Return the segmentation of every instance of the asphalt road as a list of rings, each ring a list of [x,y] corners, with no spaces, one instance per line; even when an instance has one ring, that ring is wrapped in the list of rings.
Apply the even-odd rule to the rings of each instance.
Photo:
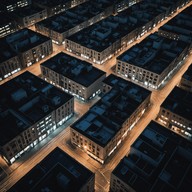
[[[5,162],[0,158],[0,165],[8,176],[0,182],[0,192],[6,191],[8,189],[15,183],[57,146],[64,150],[64,151],[77,160],[96,174],[95,188],[96,192],[107,192],[109,188],[110,176],[111,172],[116,166],[123,157],[128,154],[131,145],[136,139],[148,124],[150,121],[155,119],[159,111],[160,105],[171,91],[179,82],[183,74],[191,63],[192,59],[192,54],[187,59],[185,63],[181,68],[170,80],[161,90],[153,91],[151,99],[151,105],[144,115],[129,134],[116,151],[107,161],[105,165],[101,165],[79,149],[71,145],[70,140],[70,129],[68,125],[72,124],[76,120],[89,110],[89,109],[99,98],[99,97],[88,103],[81,102],[75,99],[75,109],[76,115],[63,127],[58,130],[47,138],[40,144],[26,155],[12,165],[8,167]],[[53,54],[41,61],[37,63],[7,79],[1,82],[0,83],[1,84],[5,82],[18,75],[26,70],[28,70],[36,75],[40,76],[40,69],[39,64],[61,51],[65,51],[62,46],[54,45],[54,50]],[[114,57],[102,65],[93,65],[105,71],[109,74],[113,72],[111,69],[115,64],[116,58]],[[139,42],[149,34],[146,34],[140,39],[130,45],[125,49],[127,49]],[[151,33],[156,31],[162,25],[170,19],[168,19],[151,31]]]

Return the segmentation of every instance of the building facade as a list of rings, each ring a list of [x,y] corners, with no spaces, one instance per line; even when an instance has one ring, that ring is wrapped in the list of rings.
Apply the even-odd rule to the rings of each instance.
[[[101,92],[102,82],[105,78],[106,77],[106,73],[105,72],[94,67],[90,64],[86,62],[68,55],[62,52],[41,64],[41,66],[42,78],[65,91],[71,94],[84,101],[91,99],[97,95]]]
[[[192,92],[192,68],[191,64],[185,73],[184,73],[178,86],[183,89],[187,91]]]
[[[191,120],[192,112],[192,104],[191,106],[192,100],[192,93],[177,87],[175,87],[162,104],[158,115],[157,117],[157,121],[169,129],[181,135],[191,141],[192,139],[192,118]]]
[[[0,81],[2,81],[2,80],[7,78],[15,73],[16,73],[22,69],[22,66],[18,57],[18,56],[13,54],[10,58],[8,54],[7,56],[5,52],[4,51],[1,55],[3,56],[3,59],[1,63],[0,64]]]
[[[0,102],[0,107],[1,111],[0,120],[1,127],[0,128],[0,142],[0,149],[1,155],[5,161],[10,165],[24,153],[33,148],[38,143],[45,138],[52,132],[60,126],[64,124],[69,118],[73,116],[74,110],[74,97],[58,89],[37,77],[29,72],[26,72],[0,86],[1,93]]]
[[[113,8],[110,1],[106,1],[108,2],[104,4],[98,4],[97,0],[93,1],[83,3],[64,12],[56,15],[45,20],[37,23],[35,25],[36,31],[46,36],[51,38],[54,43],[59,44],[59,45],[64,44],[65,40],[65,38],[91,25],[112,14]]]
[[[33,25],[38,22],[47,18],[47,13],[46,9],[38,8],[40,7],[31,6],[27,6],[22,8],[21,8],[13,12],[12,14],[14,17],[17,23],[19,28],[23,28],[32,26]]]
[[[185,9],[176,16],[161,27],[159,28],[158,33],[163,36],[168,37],[168,38],[176,40],[177,39],[181,40],[185,42],[191,42],[192,40],[191,32],[192,33],[191,27],[192,23],[191,19],[192,15],[192,8],[190,5],[189,7]]]
[[[73,158],[59,148],[57,147],[52,151],[41,161],[34,167],[15,184],[7,191],[9,192],[30,191],[30,192],[45,191],[43,190],[50,191],[55,191],[60,192],[58,191],[79,192],[94,192],[95,174],[82,165]]]
[[[191,47],[192,44],[177,40],[169,39],[165,37],[159,35],[156,33],[149,36],[139,43],[133,46],[133,47],[126,51],[117,58],[116,69],[116,73],[140,85],[150,89],[157,89],[165,85],[167,82],[184,63],[186,59],[189,55],[192,50]]]
[[[35,63],[52,54],[53,50],[52,43],[51,39],[35,32],[26,28],[25,28],[0,39],[0,44],[2,48],[1,54],[2,56],[0,60],[0,78],[1,80],[6,78],[10,76],[16,72],[22,69],[30,66]]]
[[[170,191],[174,192],[181,191],[189,191],[190,187],[190,183],[189,176],[191,172],[192,164],[192,151],[191,153],[192,146],[191,142],[190,142],[178,135],[158,124],[154,122],[151,122],[140,135],[131,146],[128,156],[125,156],[111,173],[110,186],[110,192],[153,192]]]
[[[80,56],[85,59],[89,60],[97,64],[103,64],[113,56],[117,54],[128,46],[129,44],[138,39],[150,31],[169,16],[169,12],[168,9],[175,6],[175,2],[171,1],[167,3],[165,2],[156,1],[155,3],[151,1],[142,1],[134,5],[114,16],[107,17],[101,21],[90,26],[66,38],[66,41],[64,45],[66,50]],[[167,9],[164,8],[168,5]]]
[[[85,114],[71,126],[71,131],[70,135],[71,139],[71,143],[77,146],[85,152],[94,159],[103,164],[104,164],[108,157],[112,155],[114,152],[120,145],[129,133],[134,126],[139,120],[147,109],[149,105],[150,99],[150,92],[147,90],[124,80],[120,78],[120,79],[110,75],[109,78],[116,82],[111,90],[102,97],[96,104],[91,107],[89,111]]]
[[[22,7],[28,6],[28,5],[32,4],[32,1],[30,0],[1,0],[0,5],[0,10],[4,12],[11,12],[16,10]]]
[[[1,20],[0,21],[0,38],[1,38],[10,34],[18,30],[18,28],[17,24],[15,20],[9,16],[9,13],[0,13]]]
[[[50,17],[54,15],[58,14],[67,10],[71,8],[87,1],[88,0],[42,0],[44,1],[40,0],[34,0],[34,4],[38,6],[39,7],[43,8],[47,10],[47,14],[49,18]]]

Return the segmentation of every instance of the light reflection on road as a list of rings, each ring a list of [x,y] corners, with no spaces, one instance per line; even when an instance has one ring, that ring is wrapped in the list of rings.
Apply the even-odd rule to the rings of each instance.
[[[95,186],[96,192],[107,192],[109,188],[110,176],[111,171],[114,169],[119,162],[129,151],[131,145],[148,124],[150,121],[155,119],[158,113],[161,104],[171,91],[174,87],[180,81],[181,77],[191,63],[192,59],[192,54],[187,59],[185,63],[173,78],[169,82],[165,87],[157,91],[153,91],[151,99],[152,104],[150,108],[136,125],[127,138],[122,143],[115,153],[108,159],[105,165],[101,165],[79,149],[74,147],[70,143],[70,130],[69,125],[63,130],[53,136],[47,140],[48,142],[32,152],[31,155],[26,157],[23,161],[19,160],[9,167],[6,167],[6,165],[0,157],[0,165],[4,167],[5,170],[8,174],[7,178],[3,180],[0,184],[0,191],[2,192],[6,189],[8,189],[15,183],[33,167],[57,146],[64,150],[67,153],[96,174],[96,182]],[[1,84],[5,82],[27,70],[28,70],[38,76],[40,75],[40,63],[50,58],[54,55],[62,51],[64,51],[63,46],[59,46],[54,44],[53,46],[54,50],[53,54],[48,57],[37,63],[1,82],[0,83]],[[76,117],[69,123],[73,123],[76,119],[80,117],[89,110],[89,108],[100,98],[98,97],[94,101],[86,103],[78,101],[79,100],[75,99],[75,107]],[[115,56],[103,65],[92,64],[102,70],[106,71],[107,74],[111,74],[112,72],[111,68],[115,65],[116,61]],[[146,34],[140,39],[128,46],[126,50],[146,37],[146,36],[150,34]],[[157,27],[151,31],[151,33],[157,31],[159,27],[169,20],[166,20]],[[125,51],[123,49],[118,55]]]

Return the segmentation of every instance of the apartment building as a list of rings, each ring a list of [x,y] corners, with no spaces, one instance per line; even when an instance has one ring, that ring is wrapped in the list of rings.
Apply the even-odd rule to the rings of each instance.
[[[107,74],[103,71],[93,66],[89,63],[68,55],[62,52],[61,52],[56,55],[43,63],[39,66],[41,67],[42,78],[52,84],[55,85],[60,88],[64,91],[71,94],[84,101],[90,100],[101,92],[102,82],[105,78]]]
[[[102,64],[108,60],[113,56],[117,54],[124,49],[131,43],[153,29],[159,23],[165,19],[170,15],[170,9],[175,6],[176,2],[170,1],[168,3],[160,1],[142,1],[134,5],[114,16],[108,17],[97,23],[66,38],[66,41],[64,46],[66,50],[80,56],[93,62],[97,64]]]
[[[119,0],[121,1],[116,1],[116,4],[114,6],[113,14],[116,14],[124,10],[133,5],[142,1],[143,0]]]
[[[11,164],[23,154],[31,149],[52,132],[67,121],[74,113],[74,97],[62,91],[29,72],[24,72],[24,73],[5,83],[0,86],[0,145],[0,152],[3,159],[9,164]]]
[[[176,16],[161,27],[159,28],[158,33],[163,36],[167,37],[171,39],[178,39],[187,42],[191,42],[192,40],[192,28],[191,30],[192,22],[192,8],[191,6],[185,9]]]
[[[162,104],[161,104],[159,113],[157,117],[157,121],[169,129],[170,129],[175,132],[191,141],[192,139],[192,93],[182,89],[178,87],[175,87]]]
[[[153,192],[166,192],[170,191],[174,192],[183,191],[188,192],[190,191],[191,183],[190,177],[192,168],[192,143],[178,135],[158,124],[154,122],[151,122],[140,135],[131,146],[128,156],[125,156],[111,173],[110,186],[110,192]]]
[[[41,8],[33,6],[27,6],[22,8],[21,8],[13,12],[12,15],[15,19],[17,23],[19,28],[22,28],[31,26],[38,22],[47,18],[47,13],[46,9]]]
[[[178,86],[183,89],[187,91],[192,92],[192,66],[189,66],[189,67],[185,73],[184,73]]]
[[[66,11],[66,10],[78,5],[87,1],[89,0],[34,0],[34,4],[38,6],[39,7],[43,8],[47,10],[48,17],[51,17],[52,16],[60,13]]]
[[[66,38],[65,49],[70,52],[76,54],[97,64],[102,64],[108,60],[114,55],[115,55],[129,44],[152,29],[157,23],[165,19],[165,14],[164,10],[160,7],[154,10],[154,7],[149,3],[140,2],[134,5],[114,16],[107,17],[107,18],[71,36]],[[145,3],[146,7],[143,7]]]
[[[0,19],[1,17],[0,24],[0,38],[1,38],[10,34],[18,30],[18,27],[16,21],[12,18],[11,17],[9,14],[10,13],[6,13],[0,12]]]
[[[164,86],[180,67],[184,64],[186,59],[192,50],[192,43],[186,43],[182,41],[167,38],[156,33],[150,35],[142,41],[129,49],[122,54],[117,58],[116,69],[116,73],[133,82],[150,89],[157,89]]]
[[[52,54],[53,50],[52,43],[51,39],[47,37],[33,31],[26,28],[20,30],[0,39],[1,54],[0,63],[0,80],[4,79],[8,77],[22,69],[30,66],[35,63]]]
[[[95,174],[82,165],[77,161],[62,150],[57,147],[52,151],[42,160],[25,175],[14,185],[7,192],[15,192],[26,191],[30,192],[45,191],[53,191],[57,192],[61,191],[72,192],[94,192]]]
[[[32,2],[31,0],[1,0],[0,3],[0,12],[11,12],[17,10],[19,8],[27,6],[33,3]]]
[[[19,58],[18,56],[4,40],[3,42],[0,38],[1,53],[0,51],[0,81],[7,78],[13,74],[19,71],[23,68]]]
[[[132,83],[122,79],[119,81],[114,77],[115,84],[111,90],[107,93],[95,104],[89,109],[89,111],[73,124],[71,125],[70,134],[72,144],[78,147],[94,159],[102,164],[104,164],[109,156],[115,153],[114,152],[120,145],[142,116],[149,106],[151,93],[147,90]]]
[[[115,2],[115,0],[111,1],[112,0],[93,0],[81,4],[77,6],[67,10],[64,12],[56,15],[52,17],[48,18],[43,21],[39,22],[35,24],[36,30],[38,32],[51,38],[53,42],[60,45],[65,43],[65,38],[91,25],[112,14],[113,12],[113,2]]]

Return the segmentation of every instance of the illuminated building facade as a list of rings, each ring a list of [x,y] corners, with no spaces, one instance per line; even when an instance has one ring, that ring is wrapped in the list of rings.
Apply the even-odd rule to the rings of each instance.
[[[116,4],[114,6],[114,12],[112,13],[116,14],[121,11],[122,11],[135,4],[142,1],[143,0],[123,0],[116,2]]]
[[[14,32],[18,30],[18,27],[16,21],[12,18],[10,17],[9,13],[0,13],[0,19],[1,17],[0,24],[0,38],[1,38]]]
[[[28,6],[21,8],[13,12],[12,14],[17,22],[17,23],[20,29],[21,28],[27,27],[31,26],[40,21],[47,18],[47,11],[44,9],[38,7],[32,6]]]
[[[98,64],[102,64],[108,60],[114,55],[116,54],[124,48],[130,43],[139,37],[143,35],[153,28],[154,21],[158,22],[165,17],[163,11],[159,10],[153,13],[151,13],[151,17],[155,18],[153,20],[147,16],[146,19],[144,14],[142,18],[138,19],[136,12],[148,12],[148,10],[141,7],[142,2],[132,6],[131,7],[115,16],[111,16],[73,35],[67,38],[66,37],[65,49],[84,58],[92,61]],[[159,21],[155,17],[159,16]],[[151,9],[150,6],[149,4],[149,9]]]
[[[105,78],[106,77],[106,73],[105,72],[94,67],[89,63],[68,55],[62,52],[41,64],[41,66],[42,78],[65,91],[71,94],[84,101],[91,99],[97,95],[101,92],[102,82]]]
[[[176,16],[169,21],[161,27],[159,28],[158,33],[162,36],[164,36],[171,39],[178,40],[178,39],[187,42],[191,42],[192,40],[192,34],[191,36],[192,31],[191,27],[192,23],[192,19],[191,21],[192,15],[192,8],[191,6],[185,9]]]
[[[111,173],[110,186],[110,192],[115,192],[119,191],[124,192],[153,192],[170,191],[174,192],[181,191],[189,191],[191,184],[190,178],[192,165],[192,143],[178,135],[158,124],[154,122],[151,122],[140,135],[131,146],[128,156],[125,156]]]
[[[182,89],[178,87],[175,87],[162,104],[158,115],[157,117],[157,121],[166,127],[177,133],[190,140],[191,142],[192,138],[192,93]]]
[[[73,158],[59,148],[57,147],[52,151],[41,161],[34,167],[25,175],[13,186],[7,192],[13,192],[28,191],[32,192],[43,191],[49,192],[53,191],[58,192],[64,191],[67,192],[94,192],[95,174],[82,165]]]
[[[27,6],[33,3],[32,2],[31,0],[1,0],[0,5],[0,10],[6,12],[11,12],[17,10],[19,8]]]
[[[188,91],[192,92],[192,66],[191,64],[185,73],[184,73],[178,86],[183,89],[187,91]]]
[[[44,20],[35,24],[36,31],[46,36],[51,38],[53,42],[60,45],[65,43],[65,38],[91,25],[112,14],[113,10],[113,5],[111,1],[112,0],[108,0],[104,2],[106,3],[98,3],[98,0],[93,0],[95,1],[90,1],[83,3],[64,12],[51,17]]]
[[[78,5],[87,1],[88,0],[34,0],[34,4],[38,6],[39,7],[43,8],[47,10],[47,14],[49,18],[50,17],[54,15],[58,14],[65,11],[70,8]]]
[[[19,71],[24,68],[28,67],[35,63],[52,54],[53,50],[52,43],[51,39],[33,31],[26,28],[25,28],[21,30],[20,30],[0,39],[1,52],[0,55],[1,55],[0,62],[0,80],[4,79]]]
[[[114,16],[107,17],[101,21],[66,38],[65,47],[66,50],[80,56],[93,62],[97,64],[102,64],[127,47],[131,43],[150,31],[159,23],[168,17],[168,12],[165,11],[164,6],[158,6],[158,3],[154,4],[154,2],[146,2],[142,1],[134,5]],[[173,2],[168,5],[173,7]]]
[[[116,78],[110,75],[109,80],[113,78],[112,82],[116,82],[111,90],[107,93],[95,104],[89,109],[89,111],[73,124],[71,126],[71,131],[70,135],[71,139],[71,143],[80,148],[90,156],[94,159],[103,164],[104,164],[107,158],[119,147],[122,142],[126,137],[134,126],[139,120],[147,109],[149,105],[151,92],[147,90],[132,83],[122,79]]]
[[[186,43],[182,41],[170,39],[159,35],[156,33],[152,34],[139,43],[135,45],[126,51],[117,58],[116,71],[117,74],[121,75],[125,78],[145,87],[151,89],[157,89],[165,85],[166,83],[185,62],[185,58],[186,59],[190,53],[192,47],[190,43]]]
[[[108,60],[113,56],[117,54],[124,49],[131,43],[150,31],[158,24],[172,14],[178,9],[185,5],[188,1],[182,2],[182,5],[180,1],[174,2],[176,1],[156,1],[152,1],[142,1],[134,6],[132,1],[130,1],[129,8],[114,16],[107,17],[101,21],[66,38],[65,47],[66,50],[80,56],[93,62],[97,64],[102,64]]]
[[[73,115],[74,111],[74,97],[62,91],[50,84],[32,74],[28,72],[26,72],[9,81],[0,86],[0,131],[0,151],[2,156],[8,164],[11,164],[17,159],[24,153],[31,149],[38,143],[45,138],[52,132],[67,121]]]

